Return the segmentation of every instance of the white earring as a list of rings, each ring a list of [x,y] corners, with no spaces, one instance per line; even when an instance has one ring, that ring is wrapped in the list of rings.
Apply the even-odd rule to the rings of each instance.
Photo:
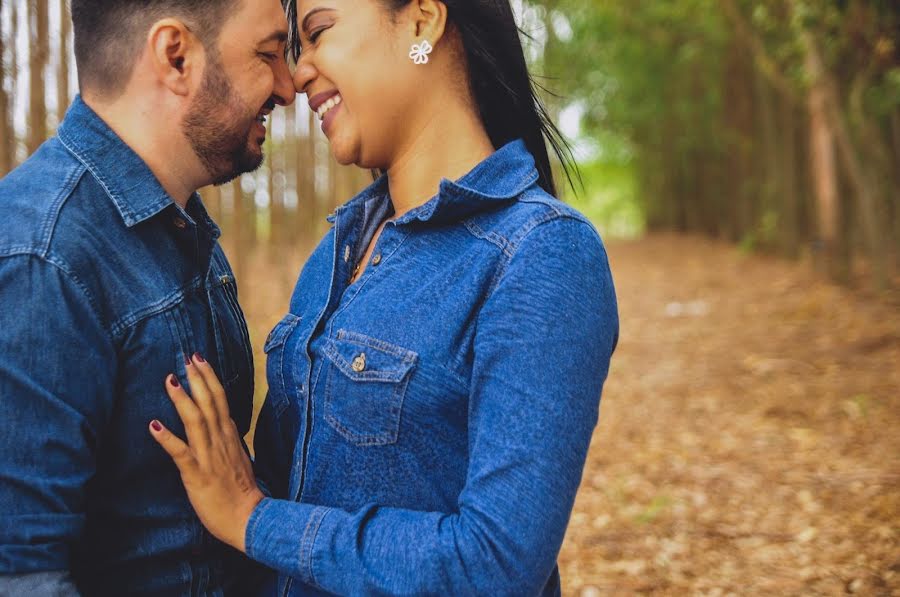
[[[429,59],[428,55],[432,52],[433,48],[430,44],[427,39],[420,44],[413,44],[409,56],[416,65],[423,65],[428,63]]]

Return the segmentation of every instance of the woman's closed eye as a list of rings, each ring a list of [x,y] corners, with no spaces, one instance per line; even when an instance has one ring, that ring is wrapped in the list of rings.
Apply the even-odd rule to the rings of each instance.
[[[321,34],[331,27],[321,27],[314,30],[309,33],[308,38],[310,43],[315,45]]]

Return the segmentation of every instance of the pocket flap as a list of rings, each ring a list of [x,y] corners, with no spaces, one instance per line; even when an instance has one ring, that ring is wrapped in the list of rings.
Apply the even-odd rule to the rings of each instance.
[[[417,354],[401,347],[360,334],[339,330],[336,337],[328,340],[324,349],[325,356],[345,375],[355,381],[399,383],[416,364]]]
[[[300,322],[301,318],[288,312],[270,332],[265,342],[263,350],[267,354],[273,349],[283,344],[287,337]]]

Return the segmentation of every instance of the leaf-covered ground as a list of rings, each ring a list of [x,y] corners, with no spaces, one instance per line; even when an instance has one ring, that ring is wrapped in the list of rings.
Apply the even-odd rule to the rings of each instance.
[[[586,596],[630,594],[695,595],[900,595],[900,309],[897,304],[837,287],[812,274],[806,265],[742,254],[728,245],[674,236],[657,236],[631,242],[611,242],[608,247],[620,301],[621,338],[602,400],[601,414],[560,561],[565,594]],[[258,400],[265,394],[263,339],[284,311],[305,252],[279,253],[266,249],[245,256],[241,292],[257,357]]]
[[[865,297],[824,282],[802,265],[742,254],[727,245],[671,236],[610,245],[609,250],[620,301],[621,339],[602,400],[601,415],[560,562],[567,594],[837,595],[847,592],[868,595],[900,595],[900,309],[886,300]]]

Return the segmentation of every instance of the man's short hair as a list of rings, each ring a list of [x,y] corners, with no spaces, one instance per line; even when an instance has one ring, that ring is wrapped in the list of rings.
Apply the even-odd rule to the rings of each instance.
[[[242,0],[71,0],[75,53],[80,89],[93,92],[112,99],[123,92],[152,24],[163,18],[172,17],[181,19],[201,41],[207,50],[215,48],[223,25],[239,6]]]

